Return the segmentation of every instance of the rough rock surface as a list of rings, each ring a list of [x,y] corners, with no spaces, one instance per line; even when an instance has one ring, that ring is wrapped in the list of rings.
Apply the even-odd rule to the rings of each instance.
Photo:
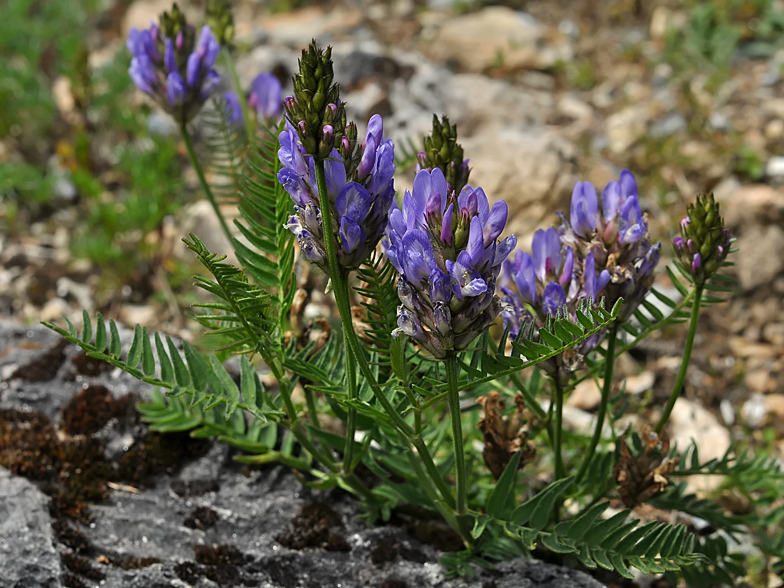
[[[249,471],[232,460],[229,447],[214,443],[205,454],[155,477],[141,488],[118,484],[104,502],[88,507],[94,520],[88,525],[67,521],[66,526],[84,536],[80,556],[73,553],[75,542],[52,530],[52,523],[65,524],[49,516],[48,499],[32,482],[0,469],[0,587],[53,587],[76,585],[134,588],[257,586],[264,588],[394,587],[535,588],[600,587],[600,583],[584,573],[533,560],[516,560],[499,564],[494,571],[478,570],[473,580],[446,579],[439,563],[440,551],[411,537],[403,527],[394,525],[367,527],[356,519],[359,511],[353,498],[340,492],[315,492],[303,486],[284,466],[270,466]],[[61,344],[57,335],[40,326],[28,327],[0,320],[0,410],[40,411],[57,424],[59,411],[80,388],[101,382],[117,397],[131,391],[144,392],[144,388],[118,370],[109,369],[93,376],[75,367],[76,347]],[[316,504],[326,504],[332,520],[326,548],[291,549],[281,544],[296,515]]]

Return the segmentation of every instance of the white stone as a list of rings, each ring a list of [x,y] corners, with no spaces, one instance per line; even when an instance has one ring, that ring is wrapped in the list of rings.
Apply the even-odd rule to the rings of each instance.
[[[606,120],[606,132],[610,149],[616,153],[623,153],[645,134],[646,130],[646,125],[650,115],[648,108],[642,105],[633,105],[609,116]]]

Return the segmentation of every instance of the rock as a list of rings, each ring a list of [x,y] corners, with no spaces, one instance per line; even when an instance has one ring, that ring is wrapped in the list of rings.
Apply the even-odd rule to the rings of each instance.
[[[739,181],[731,176],[718,184],[714,189],[715,198],[721,204],[721,211],[727,225],[733,229],[750,224],[759,224],[776,223],[784,218],[784,191],[765,184],[757,184],[741,186]]]
[[[467,71],[482,72],[494,68],[501,68],[505,70],[546,69],[552,67],[557,61],[569,59],[573,54],[566,37],[554,31],[547,31],[544,26],[528,14],[500,6],[493,6],[465,15],[449,18],[440,25],[432,41],[422,48],[431,58],[443,62],[455,62]],[[545,41],[548,34],[556,36],[555,43]]]
[[[773,177],[777,177],[784,176],[784,156],[771,156],[768,160],[766,166],[766,175]]]
[[[609,146],[612,151],[619,154],[624,152],[646,133],[646,125],[650,115],[649,108],[645,105],[635,105],[626,108],[607,117],[605,122],[606,128],[606,132],[609,142]]]
[[[23,478],[12,476],[10,472],[0,466],[0,558],[3,584],[10,587],[59,588],[61,569],[59,558],[54,548],[54,538],[48,508],[49,499],[34,484]]]
[[[747,426],[754,428],[758,428],[763,425],[768,411],[764,395],[755,392],[743,405],[741,409],[741,414]]]
[[[637,375],[630,376],[625,379],[626,392],[635,395],[639,395],[651,389],[655,382],[655,375],[653,371],[647,370]]]
[[[768,412],[770,414],[779,421],[784,419],[784,393],[774,393],[772,394],[767,394],[764,398],[765,405]]]
[[[745,381],[750,390],[756,392],[765,392],[772,391],[775,386],[775,381],[768,370],[761,369],[757,370],[751,371],[746,374]]]
[[[598,406],[601,399],[601,390],[593,378],[589,378],[579,383],[571,393],[566,401],[566,405],[584,410],[590,410]]]
[[[769,342],[775,345],[784,346],[784,322],[769,322],[762,328],[762,337]]]
[[[260,24],[269,35],[270,44],[287,45],[300,50],[306,47],[315,38],[322,47],[337,39],[347,36],[363,22],[363,15],[360,11],[337,8],[326,10],[319,7],[313,6],[305,9],[276,14],[266,15],[260,19]]]
[[[784,229],[775,225],[769,225],[758,230],[741,235],[738,239],[736,245],[742,253],[737,256],[737,267],[739,283],[744,291],[750,291],[758,287],[770,284],[784,268],[784,258],[781,254],[784,249]]]
[[[687,124],[685,117],[677,112],[671,112],[653,124],[650,130],[650,135],[654,138],[663,138],[686,130]]]
[[[719,423],[716,417],[706,409],[692,401],[682,397],[676,401],[669,422],[671,445],[677,445],[679,451],[683,453],[691,444],[693,440],[697,445],[701,462],[705,462],[715,458],[721,458],[730,446],[730,435],[728,429]],[[691,491],[707,491],[716,487],[721,481],[717,476],[692,476],[687,479],[687,483]]]
[[[141,29],[149,28],[151,21],[158,22],[160,15],[165,11],[170,11],[173,3],[169,0],[134,0],[125,12],[122,23],[122,37],[126,38],[130,29],[134,27]],[[180,7],[185,14],[189,22],[201,22],[204,16],[197,10],[193,4],[189,2],[184,3],[180,2]]]

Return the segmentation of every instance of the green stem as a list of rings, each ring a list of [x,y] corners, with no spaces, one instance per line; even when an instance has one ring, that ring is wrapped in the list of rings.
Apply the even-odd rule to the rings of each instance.
[[[467,511],[467,476],[464,452],[464,443],[462,431],[462,418],[460,408],[460,400],[458,383],[460,370],[459,362],[454,354],[449,354],[445,360],[448,398],[452,431],[456,470],[456,510],[458,515],[465,515]]]
[[[223,47],[221,51],[223,55],[224,61],[229,72],[236,95],[239,101],[244,121],[249,134],[252,134],[251,130],[255,131],[256,121],[251,115],[247,100],[240,81],[232,58],[228,47]]]
[[[180,128],[182,137],[192,163],[196,171],[202,188],[214,210],[223,230],[223,231],[230,243],[232,242],[233,238],[228,226],[219,208],[218,203],[211,190],[206,180],[201,166],[196,156],[191,139],[185,124],[182,124]]]
[[[555,395],[555,419],[553,435],[553,447],[555,455],[555,480],[560,480],[565,476],[564,469],[562,451],[563,408],[563,401],[564,391],[562,386],[557,379],[553,379]],[[556,517],[558,510],[556,507]]]
[[[593,436],[578,473],[575,480],[579,483],[586,473],[592,460],[601,437],[604,420],[609,402],[609,398],[613,379],[616,341],[617,337],[618,326],[618,322],[613,322],[609,330],[607,351],[605,357],[605,371],[600,403],[596,418],[597,420],[595,427]]]
[[[700,309],[700,304],[703,293],[704,285],[695,286],[695,291],[687,338],[681,365],[671,392],[670,397],[663,413],[655,429],[657,434],[661,434],[662,430],[669,418],[682,389],[686,376],[696,334]]]
[[[351,404],[348,409],[346,425],[346,437],[343,464],[343,470],[346,472],[351,472],[353,468],[354,441],[356,426],[356,408]],[[344,340],[346,359],[346,373],[348,385],[348,397],[351,402],[355,401],[358,397],[355,358],[350,346],[347,344],[344,336]]]

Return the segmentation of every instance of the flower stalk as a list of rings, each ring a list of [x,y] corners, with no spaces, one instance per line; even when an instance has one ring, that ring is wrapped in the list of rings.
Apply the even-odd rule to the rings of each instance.
[[[452,431],[456,474],[456,511],[459,516],[465,515],[467,511],[467,473],[464,452],[464,443],[462,429],[462,418],[460,408],[459,386],[458,385],[460,369],[459,361],[454,354],[450,354],[445,360],[445,364],[447,380],[448,401]]]
[[[605,356],[605,368],[604,377],[599,408],[596,417],[596,423],[591,441],[584,457],[579,471],[575,480],[579,483],[585,475],[594,456],[596,449],[601,438],[603,426],[607,411],[614,372],[616,340],[617,339],[618,323],[614,322],[609,330],[607,350]]]
[[[188,131],[185,122],[180,127],[182,137],[184,142],[190,159],[198,176],[200,184],[212,207],[215,212],[224,233],[229,241],[232,242],[233,237],[224,217],[220,210],[219,205],[206,179],[201,165],[197,157]]]
[[[669,418],[682,389],[688,369],[689,364],[697,329],[699,316],[701,299],[703,294],[704,285],[697,285],[695,290],[687,337],[681,364],[669,398],[661,417],[655,429],[657,436],[661,433]]]

